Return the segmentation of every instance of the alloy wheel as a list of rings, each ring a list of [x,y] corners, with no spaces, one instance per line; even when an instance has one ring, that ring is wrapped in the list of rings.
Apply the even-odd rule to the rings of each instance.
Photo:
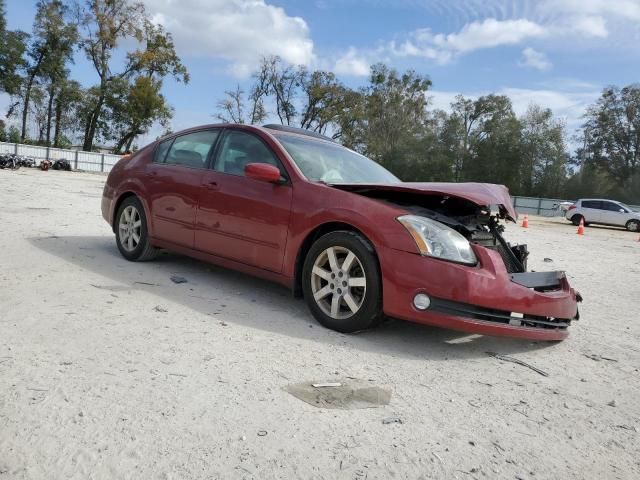
[[[122,247],[128,252],[134,251],[138,246],[141,240],[142,220],[139,212],[135,206],[129,205],[123,210],[119,220],[119,237]]]
[[[358,312],[362,306],[365,298],[367,282],[364,269],[361,262],[353,252],[345,247],[334,246],[326,249],[319,254],[313,265],[311,276],[311,286],[314,299],[316,303],[324,313],[332,318],[340,320],[349,318]]]

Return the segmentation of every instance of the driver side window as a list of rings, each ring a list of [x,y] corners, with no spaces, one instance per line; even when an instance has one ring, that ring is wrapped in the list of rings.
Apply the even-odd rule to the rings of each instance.
[[[234,130],[226,132],[215,163],[214,169],[218,171],[234,175],[244,176],[244,167],[250,163],[266,163],[275,166],[281,170],[279,163],[275,155],[257,136],[245,132]]]

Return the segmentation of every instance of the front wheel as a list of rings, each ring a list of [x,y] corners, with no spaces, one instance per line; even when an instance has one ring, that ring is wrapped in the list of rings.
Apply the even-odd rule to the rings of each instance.
[[[639,232],[640,230],[640,221],[636,220],[631,220],[626,223],[626,228],[628,231],[635,232]]]
[[[132,261],[145,261],[153,259],[157,254],[157,250],[149,242],[147,223],[143,207],[140,201],[137,197],[132,196],[127,198],[121,203],[116,216],[116,242],[119,250],[126,259]]]
[[[313,315],[323,326],[344,333],[349,333],[374,327],[382,320],[382,284],[378,261],[372,246],[364,237],[352,231],[336,231],[323,236],[313,244],[305,260],[302,278],[304,297]]]

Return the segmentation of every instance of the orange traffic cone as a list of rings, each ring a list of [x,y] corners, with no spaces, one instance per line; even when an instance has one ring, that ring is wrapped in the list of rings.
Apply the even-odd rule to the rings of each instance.
[[[584,235],[584,218],[581,218],[580,223],[578,227],[577,234],[580,235]]]
[[[526,214],[525,213],[522,224],[522,228],[528,228],[529,226],[528,215]]]

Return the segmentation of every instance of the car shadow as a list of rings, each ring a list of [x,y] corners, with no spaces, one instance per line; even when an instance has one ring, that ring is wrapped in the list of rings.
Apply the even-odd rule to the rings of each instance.
[[[469,334],[396,320],[389,320],[376,329],[351,335],[346,335],[323,328],[313,319],[303,300],[294,298],[285,287],[237,272],[171,253],[164,254],[152,262],[131,263],[125,260],[118,251],[113,238],[106,236],[51,236],[29,238],[31,244],[41,250],[83,269],[108,278],[107,284],[91,286],[114,291],[143,291],[156,295],[162,301],[171,301],[203,314],[210,315],[211,322],[219,322],[218,315],[223,315],[225,321],[288,336],[325,343],[338,344],[367,351],[419,359],[442,360],[487,357],[487,351],[505,354],[531,351],[551,347],[554,343]],[[173,274],[186,278],[186,283],[176,284],[170,279]]]

